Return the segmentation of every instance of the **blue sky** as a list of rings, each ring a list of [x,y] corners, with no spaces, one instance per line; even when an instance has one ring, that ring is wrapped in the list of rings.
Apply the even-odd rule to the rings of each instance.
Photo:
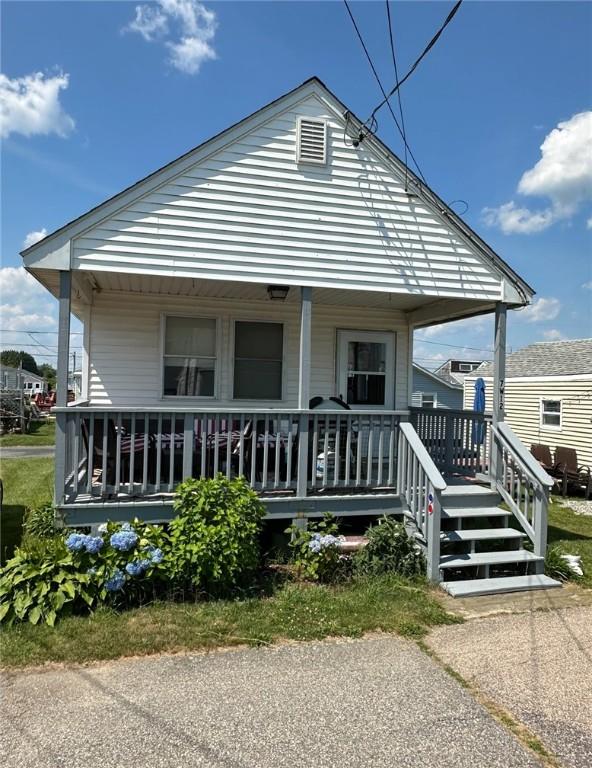
[[[19,252],[28,233],[50,232],[316,73],[358,115],[365,118],[379,99],[378,90],[342,2],[199,3],[195,0],[161,0],[160,4],[116,2],[2,2],[2,100],[5,113],[2,165],[2,327],[32,330],[55,327],[55,310],[40,290],[9,268],[20,265]],[[464,200],[469,206],[464,218],[538,291],[534,309],[510,315],[509,342],[513,348],[538,340],[592,336],[592,189],[591,128],[592,61],[589,42],[592,25],[592,4],[582,2],[465,2],[446,32],[402,90],[408,140],[428,182],[445,201]],[[489,318],[417,333],[417,358],[430,368],[449,356],[486,358],[493,337]],[[452,7],[451,2],[395,2],[391,3],[400,72],[405,72]],[[350,3],[384,83],[394,83],[384,2]],[[386,110],[379,114],[379,135],[400,155],[402,144]],[[45,101],[41,107],[14,103],[23,91],[35,86]],[[33,341],[23,334],[4,335],[3,346]],[[55,347],[55,334],[35,341]],[[460,214],[465,204],[453,205]]]

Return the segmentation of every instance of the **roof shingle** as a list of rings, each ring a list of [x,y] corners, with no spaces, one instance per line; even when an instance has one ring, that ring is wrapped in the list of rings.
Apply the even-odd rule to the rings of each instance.
[[[506,379],[518,377],[560,376],[584,374],[592,374],[592,339],[584,339],[563,341],[534,343],[508,355],[506,362]],[[483,364],[471,373],[469,377],[493,377],[493,364],[489,362]]]

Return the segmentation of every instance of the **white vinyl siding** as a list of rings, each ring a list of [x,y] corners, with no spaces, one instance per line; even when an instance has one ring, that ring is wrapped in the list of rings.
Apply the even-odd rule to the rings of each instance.
[[[522,377],[518,379],[505,379],[505,394],[506,420],[528,449],[533,442],[549,445],[553,451],[556,446],[572,447],[576,449],[579,464],[592,465],[592,375],[577,377]],[[561,401],[561,429],[554,425],[546,425],[541,422],[541,400]],[[465,379],[464,400],[465,408],[472,409],[475,378]],[[485,377],[486,391],[486,412],[492,412],[492,380]]]
[[[224,147],[73,239],[73,269],[274,283],[488,300],[501,299],[501,277],[484,258],[473,252],[457,237],[441,214],[431,211],[419,198],[408,196],[396,169],[366,142],[358,148],[344,144],[344,122],[331,107],[315,96],[310,96]],[[327,165],[298,164],[297,159],[297,121],[301,117],[327,121]]]
[[[233,398],[233,360],[232,328],[236,320],[266,321],[282,323],[284,327],[283,346],[284,369],[282,401],[276,407],[298,407],[299,307],[297,303],[262,301],[246,301],[180,296],[129,294],[118,292],[103,292],[95,296],[89,327],[89,359],[90,363],[89,396],[92,404],[121,406],[166,405],[161,396],[161,358],[160,327],[162,314],[195,315],[218,318],[220,338],[220,362],[217,400],[194,400],[197,407],[201,404],[210,407],[237,407],[238,403]],[[336,391],[336,344],[338,328],[355,327],[361,329],[396,333],[395,388],[395,409],[407,408],[407,380],[408,328],[402,312],[372,308],[313,305],[311,367],[311,395],[333,396],[340,393]],[[261,400],[241,401],[239,407],[264,407]],[[192,403],[192,398],[183,398],[182,402]]]

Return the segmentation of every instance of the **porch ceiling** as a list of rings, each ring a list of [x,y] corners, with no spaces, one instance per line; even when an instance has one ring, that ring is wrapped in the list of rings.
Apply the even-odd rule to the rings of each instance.
[[[98,271],[75,271],[73,282],[73,305],[87,302],[92,290],[113,292],[239,299],[246,301],[268,301],[267,284],[232,281]],[[313,288],[313,304],[391,309],[409,313],[410,322],[422,326],[451,319],[493,311],[493,303],[453,297],[400,293],[324,288]],[[58,270],[30,270],[35,276],[55,297],[58,293]],[[290,304],[298,304],[300,300],[300,291],[292,286],[285,301]]]

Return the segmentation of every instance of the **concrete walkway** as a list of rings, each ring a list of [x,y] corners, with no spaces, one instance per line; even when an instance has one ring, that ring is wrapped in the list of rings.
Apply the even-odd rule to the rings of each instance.
[[[235,768],[440,768],[531,768],[540,764],[477,704],[465,690],[414,644],[388,635],[357,640],[343,640],[197,655],[129,660],[85,668],[5,675],[1,737],[5,768],[64,766],[68,768],[125,768],[129,766]]]
[[[0,458],[6,459],[13,458],[32,458],[53,457],[55,453],[55,446],[4,446],[0,448]]]
[[[592,767],[592,606],[574,604],[579,592],[565,588],[565,602],[572,601],[574,607],[532,611],[509,616],[501,615],[473,619],[462,625],[439,627],[431,633],[428,643],[438,656],[486,695],[537,734],[546,747],[554,752],[565,766],[576,768]],[[592,593],[579,589],[582,601]],[[521,604],[514,600],[515,609]],[[492,608],[483,603],[481,608]]]

